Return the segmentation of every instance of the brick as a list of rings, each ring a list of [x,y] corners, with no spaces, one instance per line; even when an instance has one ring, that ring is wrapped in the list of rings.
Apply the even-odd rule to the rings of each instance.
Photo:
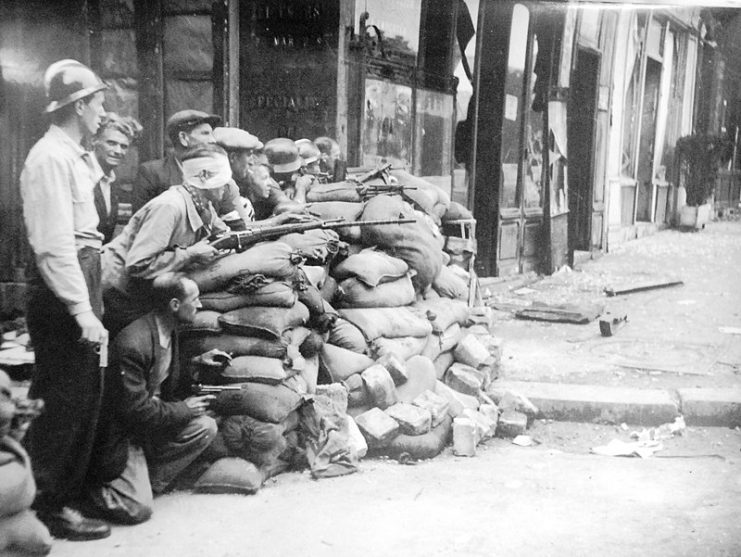
[[[483,384],[483,376],[472,367],[456,362],[447,370],[444,380],[448,386],[457,391],[475,397],[482,388]]]
[[[408,403],[401,402],[393,405],[386,409],[386,413],[391,417],[398,422],[402,433],[408,435],[421,435],[431,430],[431,413],[427,409]]]
[[[527,416],[523,413],[512,410],[506,410],[499,417],[496,433],[497,437],[513,438],[524,433],[527,427]]]
[[[343,414],[347,412],[348,404],[348,389],[340,383],[332,383],[330,384],[316,385],[316,395],[324,395],[334,402],[337,407]]]
[[[392,354],[387,354],[377,361],[377,362],[385,367],[390,374],[396,386],[406,383],[408,379],[408,372],[405,363],[400,360],[399,358]]]
[[[433,428],[438,426],[443,421],[444,421],[448,413],[449,405],[448,401],[441,396],[430,390],[427,390],[414,399],[413,404],[429,411],[431,415],[431,425]]]
[[[462,414],[463,410],[466,408],[478,409],[479,405],[478,400],[474,397],[460,393],[450,388],[444,383],[438,380],[436,383],[434,392],[444,398],[449,403],[449,414],[454,418]]]
[[[491,357],[488,350],[474,335],[468,334],[459,341],[454,351],[455,361],[468,365],[474,368],[478,368],[483,365]]]
[[[400,428],[398,423],[379,408],[371,408],[371,409],[356,417],[355,421],[370,448],[379,448],[386,445],[400,433]]]
[[[453,422],[453,453],[459,456],[476,456],[476,446],[478,443],[476,424],[471,420],[464,417],[456,417]]]
[[[371,400],[378,408],[383,409],[387,408],[398,401],[395,386],[390,374],[386,368],[379,364],[374,364],[360,374]]]

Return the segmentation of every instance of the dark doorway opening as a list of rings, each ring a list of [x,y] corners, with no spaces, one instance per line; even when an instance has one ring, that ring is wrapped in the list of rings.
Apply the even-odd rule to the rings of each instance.
[[[593,197],[593,171],[594,149],[595,117],[600,58],[599,54],[583,49],[578,49],[576,67],[572,75],[568,111],[568,127],[567,131],[568,151],[569,238],[569,251],[578,250],[589,250],[590,245]]]

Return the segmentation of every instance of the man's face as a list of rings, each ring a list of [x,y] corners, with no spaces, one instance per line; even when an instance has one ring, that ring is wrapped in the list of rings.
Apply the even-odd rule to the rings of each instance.
[[[256,162],[256,156],[253,150],[243,149],[230,154],[230,162],[234,179],[239,182],[246,182]]]
[[[128,151],[130,144],[128,137],[119,131],[112,128],[106,128],[95,141],[94,146],[94,151],[97,159],[103,169],[106,170],[114,169],[119,166],[124,159]]]
[[[194,320],[198,309],[202,307],[202,305],[199,299],[199,291],[198,287],[194,281],[188,280],[183,299],[180,300],[176,311],[176,317],[179,322],[186,323],[192,323]]]
[[[210,124],[204,122],[192,128],[189,132],[181,131],[179,135],[183,147],[188,148],[200,145],[209,144],[215,144],[216,141],[213,135],[213,130]]]
[[[81,108],[78,113],[82,126],[84,135],[89,138],[94,136],[98,129],[105,112],[103,105],[105,97],[103,91],[98,91],[92,95],[86,103],[83,99]]]
[[[269,169],[263,165],[257,165],[252,170],[251,174],[249,175],[248,186],[251,193],[257,198],[265,199],[269,197],[272,180]]]

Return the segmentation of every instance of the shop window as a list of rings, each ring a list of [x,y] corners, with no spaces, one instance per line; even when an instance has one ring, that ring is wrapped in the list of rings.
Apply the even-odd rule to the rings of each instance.
[[[633,32],[629,38],[626,74],[630,76],[625,92],[622,139],[621,172],[624,177],[635,178],[636,162],[636,143],[638,139],[638,129],[641,94],[641,65],[643,41],[646,26],[647,14],[638,13],[633,26]]]

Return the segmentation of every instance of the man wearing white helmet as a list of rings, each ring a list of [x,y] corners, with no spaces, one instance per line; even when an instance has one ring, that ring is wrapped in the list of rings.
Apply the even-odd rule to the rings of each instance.
[[[45,400],[45,411],[31,426],[26,440],[39,490],[34,505],[38,515],[54,536],[76,540],[98,539],[110,535],[110,528],[105,522],[87,519],[71,506],[80,497],[92,468],[93,442],[101,404],[102,376],[98,347],[107,344],[108,334],[101,322],[100,253],[103,235],[96,229],[99,221],[94,202],[93,188],[102,175],[95,171],[91,154],[82,147],[96,132],[105,112],[103,106],[105,85],[89,68],[74,60],[62,60],[51,65],[45,73],[44,82],[51,125],[46,133],[29,152],[20,179],[25,224],[34,257],[28,269],[27,323],[35,351],[36,365],[29,396]]]

